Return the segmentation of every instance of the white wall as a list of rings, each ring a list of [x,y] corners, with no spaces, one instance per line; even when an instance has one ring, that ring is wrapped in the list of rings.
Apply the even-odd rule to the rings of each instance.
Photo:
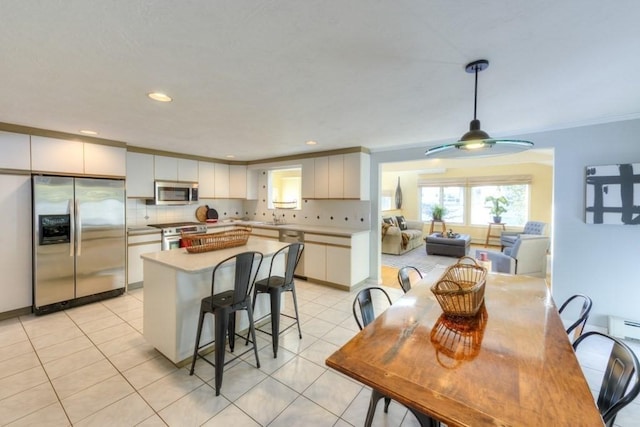
[[[640,163],[640,120],[619,122],[523,135],[511,135],[515,138],[528,139],[534,142],[537,148],[555,148],[552,251],[553,289],[554,299],[559,306],[569,295],[583,293],[590,296],[594,303],[589,321],[591,325],[606,326],[607,316],[611,315],[640,320],[640,225],[589,225],[584,222],[585,190],[585,167],[592,165],[627,163]],[[378,196],[380,183],[380,163],[413,160],[424,156],[425,147],[371,153],[371,216],[373,221],[380,216]],[[371,278],[378,278],[380,261],[380,226],[372,223]]]

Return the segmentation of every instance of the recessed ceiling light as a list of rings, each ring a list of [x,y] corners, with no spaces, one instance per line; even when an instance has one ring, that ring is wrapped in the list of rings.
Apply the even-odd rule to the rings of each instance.
[[[163,93],[159,92],[153,92],[148,94],[148,97],[154,100],[161,102],[171,102],[172,98],[169,96]]]
[[[235,158],[235,155],[229,154],[231,155],[226,155],[226,158]]]
[[[80,133],[87,135],[98,135],[98,132],[90,130],[88,130],[82,129],[84,130],[79,130]]]
[[[317,145],[317,142],[313,140],[309,140],[304,143],[307,145]]]

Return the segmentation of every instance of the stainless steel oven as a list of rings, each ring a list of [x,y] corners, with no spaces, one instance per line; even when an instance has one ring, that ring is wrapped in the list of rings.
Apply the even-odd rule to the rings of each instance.
[[[168,250],[182,247],[181,246],[181,236],[184,234],[201,234],[206,233],[207,229],[206,224],[191,222],[181,222],[177,223],[157,224],[150,224],[150,226],[161,229],[162,231],[161,250]]]

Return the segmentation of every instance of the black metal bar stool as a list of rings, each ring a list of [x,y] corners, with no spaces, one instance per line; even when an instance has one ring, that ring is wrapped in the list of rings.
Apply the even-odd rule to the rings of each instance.
[[[293,326],[293,323],[280,331],[280,316],[284,316],[295,320],[298,328],[299,338],[302,338],[298,310],[294,278],[294,272],[304,249],[304,244],[296,242],[284,247],[275,253],[272,258],[268,276],[255,282],[252,307],[255,309],[256,299],[259,293],[268,293],[270,297],[271,315],[271,333],[261,329],[259,330],[272,336],[272,342],[274,357],[275,359],[277,356],[279,334]],[[283,292],[292,292],[295,313],[295,317],[281,312],[280,308],[281,304],[281,296]],[[285,265],[284,276],[274,274],[274,264],[281,256],[285,256]],[[266,316],[255,321],[258,322],[266,317]]]
[[[215,266],[212,274],[211,295],[202,299],[190,375],[193,375],[196,361],[198,357],[215,367],[215,384],[216,396],[220,395],[220,390],[222,383],[224,365],[253,350],[255,355],[257,369],[260,367],[255,336],[255,329],[250,294],[250,286],[254,281],[263,259],[263,255],[259,252],[243,252],[222,261]],[[236,356],[225,363],[225,339],[228,333],[230,350],[234,352],[235,324],[235,313],[240,310],[247,310],[249,325],[249,333],[252,339],[253,347]],[[211,313],[214,317],[214,340],[200,345],[201,336],[204,318],[206,313]],[[233,273],[233,289],[215,293],[216,279],[222,281],[222,273]],[[199,350],[212,344],[215,343],[215,363],[200,354]],[[247,336],[246,344],[250,341]]]

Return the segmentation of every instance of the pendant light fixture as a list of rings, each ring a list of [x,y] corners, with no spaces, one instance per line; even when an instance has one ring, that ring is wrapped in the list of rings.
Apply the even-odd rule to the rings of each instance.
[[[533,143],[529,141],[509,139],[496,139],[492,138],[480,128],[480,121],[476,118],[477,108],[477,97],[478,73],[488,68],[489,64],[487,60],[482,59],[470,63],[465,67],[466,73],[475,73],[474,112],[474,117],[470,124],[470,130],[461,137],[459,141],[430,148],[425,152],[425,156],[429,158],[457,158],[501,155],[515,153],[523,151],[533,147]]]

